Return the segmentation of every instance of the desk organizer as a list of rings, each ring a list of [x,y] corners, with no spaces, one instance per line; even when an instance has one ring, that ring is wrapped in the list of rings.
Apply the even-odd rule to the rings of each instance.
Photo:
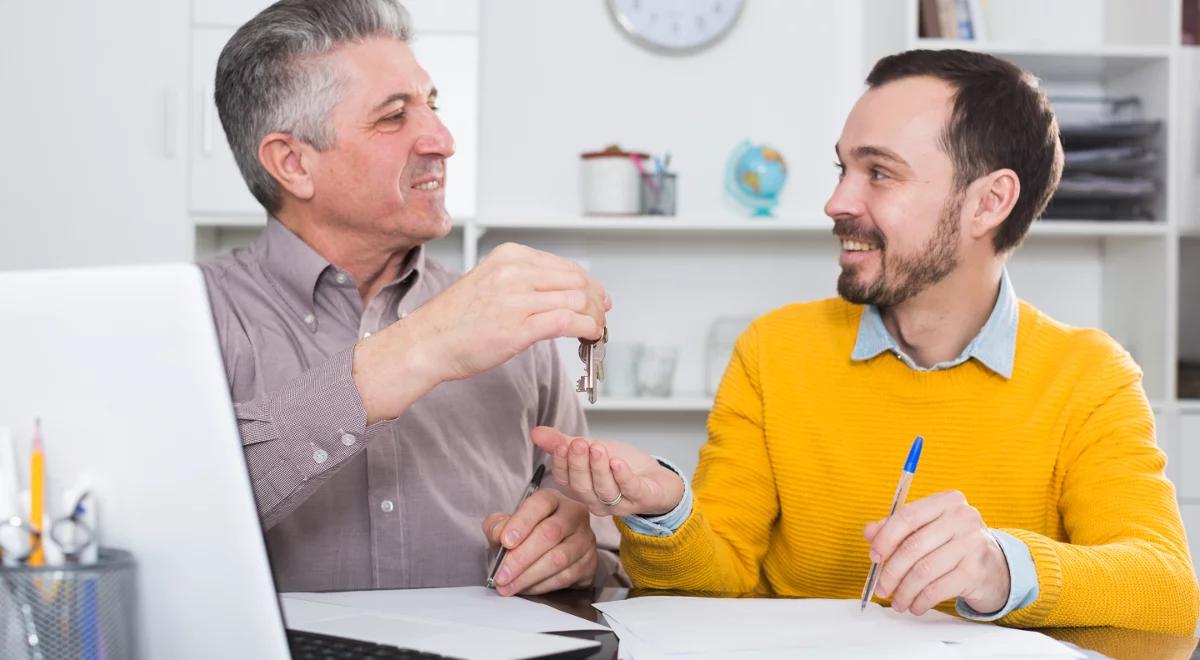
[[[136,657],[135,638],[136,603],[135,564],[130,553],[121,550],[101,548],[97,563],[85,565],[0,567],[0,658],[19,660],[122,660]]]

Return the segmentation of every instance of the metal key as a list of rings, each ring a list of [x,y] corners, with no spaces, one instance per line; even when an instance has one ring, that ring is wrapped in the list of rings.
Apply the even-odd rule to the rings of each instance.
[[[577,380],[577,392],[586,392],[590,403],[594,404],[597,400],[597,386],[599,382],[604,380],[604,366],[605,348],[608,338],[607,328],[604,328],[601,339],[593,341],[580,339],[579,356],[585,367],[585,374]]]

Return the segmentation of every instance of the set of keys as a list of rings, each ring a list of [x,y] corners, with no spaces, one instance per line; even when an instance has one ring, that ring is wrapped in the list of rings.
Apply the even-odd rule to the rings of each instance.
[[[604,379],[604,368],[605,346],[608,340],[608,332],[606,326],[600,339],[593,341],[580,339],[579,356],[585,367],[585,374],[577,380],[577,392],[586,392],[590,403],[595,404],[597,400],[597,384]]]

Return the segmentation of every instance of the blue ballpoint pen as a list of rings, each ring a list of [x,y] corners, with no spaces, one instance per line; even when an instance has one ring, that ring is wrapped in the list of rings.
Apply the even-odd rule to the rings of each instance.
[[[917,436],[913,442],[907,457],[887,518],[891,517],[899,506],[905,502],[913,478],[919,461],[923,445],[923,440],[922,436]],[[882,564],[876,562],[872,562],[865,586],[861,597],[860,612],[864,611],[874,591]]]

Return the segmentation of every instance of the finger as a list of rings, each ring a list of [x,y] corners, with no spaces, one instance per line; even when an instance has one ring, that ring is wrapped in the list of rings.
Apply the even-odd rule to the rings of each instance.
[[[917,563],[953,539],[954,535],[954,526],[948,523],[945,518],[941,518],[916,531],[903,540],[896,550],[886,561],[881,570],[875,593],[885,598],[892,594],[905,577]]]
[[[892,596],[892,609],[898,612],[907,611],[916,597],[931,584],[957,567],[964,556],[964,543],[956,541],[939,547],[933,552],[917,561],[906,574]]]
[[[541,340],[563,337],[571,337],[595,340],[601,337],[604,324],[603,317],[599,319],[591,315],[579,313],[564,309],[558,309],[534,314],[526,318],[521,328],[521,342],[531,345]]]
[[[502,595],[521,593],[534,585],[566,571],[595,547],[594,535],[578,533],[563,537],[559,531],[560,536],[555,542],[548,545],[541,544],[536,548],[531,548],[513,561],[509,569],[511,574],[510,581],[497,591]],[[579,577],[570,573],[562,578],[570,583]],[[538,539],[539,534],[535,532],[527,543],[531,544]],[[512,553],[503,562],[509,564]]]
[[[572,494],[570,490],[569,465],[568,459],[569,443],[564,443],[557,448],[553,457],[552,474],[555,480],[558,484],[566,489],[565,493]]]
[[[500,532],[503,528],[501,524],[508,519],[510,515],[503,513],[492,513],[484,519],[481,526],[485,536],[488,540],[490,544],[500,545]]]
[[[521,503],[499,531],[499,538],[502,545],[511,550],[523,542],[534,528],[557,510],[561,494],[553,490],[539,489]]]
[[[926,525],[942,515],[949,507],[951,502],[946,493],[939,493],[901,506],[885,523],[871,543],[871,560],[877,562],[887,561],[900,543],[914,531]]]
[[[594,579],[598,559],[595,551],[587,553],[568,568],[524,589],[520,590],[518,593],[533,595],[548,593],[562,589],[588,586]]]
[[[909,608],[909,612],[914,615],[919,616],[932,609],[942,602],[958,597],[969,587],[970,578],[968,573],[962,569],[960,566],[930,583],[914,598]]]
[[[877,520],[879,521],[874,521],[867,524],[864,529],[864,536],[868,542],[872,541],[882,527],[885,521],[883,520]]]
[[[636,502],[643,502],[646,498],[647,490],[642,478],[636,475],[626,461],[618,458],[612,458],[610,464],[614,481],[620,492],[624,494],[626,499]]]
[[[590,506],[597,502],[591,477],[591,471],[589,455],[589,443],[582,439],[575,439],[570,443],[567,460],[568,464],[568,472],[569,488],[579,501]]]
[[[545,451],[548,454],[553,455],[559,446],[568,444],[573,438],[552,427],[544,426],[538,426],[531,430],[531,439],[534,444]]]
[[[579,314],[592,316],[592,302],[585,292],[577,290],[563,290],[559,291],[540,291],[514,295],[508,300],[509,304],[525,317],[557,310],[566,310]]]
[[[600,504],[604,505],[604,501],[612,501],[618,498],[622,493],[615,481],[609,461],[608,453],[602,442],[591,443],[590,450],[590,466],[593,491],[597,498],[601,500]]]

